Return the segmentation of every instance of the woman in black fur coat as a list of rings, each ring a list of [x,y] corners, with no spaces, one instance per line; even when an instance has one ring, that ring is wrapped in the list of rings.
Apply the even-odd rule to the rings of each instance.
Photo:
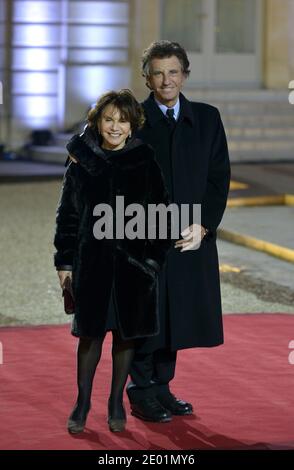
[[[113,366],[111,391],[108,403],[108,423],[111,431],[121,431],[125,428],[126,416],[122,400],[123,392],[133,355],[136,339],[158,334],[158,296],[157,275],[163,265],[170,243],[167,239],[147,238],[147,204],[168,204],[168,198],[160,170],[154,158],[154,153],[151,148],[132,136],[143,124],[144,118],[142,109],[129,90],[105,93],[88,113],[88,125],[83,134],[73,136],[67,146],[70,156],[64,178],[61,196],[57,210],[55,240],[55,264],[63,290],[69,278],[75,301],[75,312],[72,325],[72,334],[79,338],[77,366],[78,398],[68,421],[69,433],[83,432],[90,407],[92,384],[106,332],[112,330],[113,344],[112,350]],[[121,204],[124,196],[124,207],[136,203],[145,209],[138,218],[146,225],[143,236],[131,239],[121,233],[122,213],[117,210]],[[113,217],[98,219],[96,215],[103,215],[97,204],[104,204],[113,211]],[[123,229],[130,223],[130,217],[125,217]],[[120,225],[120,234],[116,231]]]

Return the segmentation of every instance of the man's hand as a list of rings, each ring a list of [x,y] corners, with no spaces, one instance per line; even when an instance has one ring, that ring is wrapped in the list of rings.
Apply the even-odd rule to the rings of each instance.
[[[207,231],[202,225],[194,224],[191,225],[181,232],[183,239],[178,240],[175,244],[175,248],[181,248],[181,252],[190,250],[194,250],[198,249],[203,238],[206,235]]]
[[[72,278],[72,271],[57,271],[60,283],[61,288],[64,289],[65,285],[65,282],[67,278],[69,278],[71,282]]]

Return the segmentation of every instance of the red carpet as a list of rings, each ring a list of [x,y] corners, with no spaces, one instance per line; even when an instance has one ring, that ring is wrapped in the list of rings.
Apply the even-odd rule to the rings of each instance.
[[[111,335],[107,337],[101,362],[97,371],[90,415],[85,433],[75,438],[67,434],[65,423],[75,399],[75,356],[76,340],[69,335],[69,326],[54,326],[7,328],[0,328],[0,338],[3,348],[3,363],[0,367],[0,449],[174,449],[294,449],[294,365],[289,363],[289,342],[294,339],[294,316],[284,314],[228,315],[224,317],[226,343],[221,347],[209,349],[193,349],[180,352],[176,377],[172,391],[178,396],[192,402],[196,410],[196,416],[185,417],[174,417],[172,423],[160,424],[141,422],[128,414],[127,431],[119,435],[109,433],[106,421],[106,406],[111,374],[110,349]]]

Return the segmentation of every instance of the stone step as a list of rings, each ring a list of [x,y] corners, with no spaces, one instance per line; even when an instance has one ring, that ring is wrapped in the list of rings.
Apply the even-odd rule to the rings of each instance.
[[[294,107],[288,102],[289,90],[215,90],[195,89],[191,90],[187,86],[186,93],[189,98],[195,101],[205,102],[215,106],[220,110],[223,120],[230,126],[229,121],[236,118],[240,123],[244,118],[245,124],[254,125],[255,121],[261,119],[274,124],[280,120],[287,125],[294,125]],[[263,128],[263,123],[258,126]]]
[[[230,149],[241,148],[251,149],[266,148],[279,148],[281,149],[294,147],[294,133],[289,131],[287,134],[283,128],[282,132],[285,134],[281,135],[276,129],[265,129],[268,132],[263,133],[264,129],[250,129],[235,128],[233,129],[227,129],[227,136]],[[46,149],[50,149],[51,154],[61,154],[66,157],[67,151],[64,145],[55,145],[57,146],[45,147],[33,147],[34,152],[46,153]],[[68,137],[66,141],[68,143]]]
[[[269,127],[261,127],[253,126],[249,127],[241,126],[229,127],[225,122],[225,127],[226,133],[228,138],[272,138],[279,139],[290,138],[288,139],[294,138],[294,123],[292,128],[290,125],[283,128]],[[55,136],[55,142],[58,147],[62,147],[66,153],[66,145],[72,136],[72,134],[68,135],[59,135]]]
[[[236,140],[228,139],[228,146],[230,151],[240,150],[244,150],[249,151],[253,153],[256,151],[275,151],[276,154],[283,151],[288,151],[292,152],[294,157],[294,138],[292,141],[284,140],[254,140],[250,139],[246,140]]]
[[[29,153],[30,157],[33,160],[38,161],[51,162],[63,164],[65,163],[67,156],[66,150],[62,147],[58,146],[32,146]]]
[[[281,160],[294,161],[294,143],[285,143],[277,145],[272,142],[257,142],[253,143],[249,141],[245,142],[233,141],[229,140],[228,145],[229,146],[230,158],[232,162],[238,162],[273,161],[277,161]],[[55,147],[33,147],[30,152],[30,157],[35,161],[54,162],[62,165],[66,162],[67,154],[62,147]]]
[[[223,90],[191,89],[187,86],[184,92],[188,98],[197,101],[209,103],[219,108],[227,134],[231,160],[236,162],[245,161],[277,161],[281,160],[294,161],[294,107],[288,103],[288,90]],[[32,149],[32,158],[39,160],[64,163],[67,155],[65,146],[74,133],[58,133],[55,138],[56,145],[52,147],[36,147]],[[82,132],[84,122],[79,127]]]
[[[243,142],[247,143],[248,142],[256,143],[256,142],[260,143],[264,142],[269,144],[270,145],[275,144],[273,145],[281,146],[282,143],[294,143],[294,136],[290,137],[291,136],[237,136],[227,135],[228,141],[233,142]]]
[[[250,128],[255,127],[273,127],[273,128],[282,126],[285,127],[294,129],[294,109],[293,111],[293,115],[282,116],[271,114],[266,114],[261,118],[260,116],[246,115],[238,115],[232,116],[221,113],[224,124],[227,127],[232,127],[237,126]]]
[[[261,151],[263,150],[255,150],[254,152],[246,150],[230,150],[230,161],[233,163],[255,163],[262,162],[260,163],[271,162],[275,163],[282,162],[289,162],[294,163],[294,151],[284,150],[275,151],[274,149],[268,150]]]
[[[186,82],[186,85],[184,89],[184,93],[189,99],[197,101],[215,102],[224,101],[244,101],[248,102],[250,101],[254,102],[275,101],[285,102],[289,100],[288,99],[289,91],[287,90],[254,89],[234,89],[230,90],[226,89],[207,89],[198,87],[193,89],[189,86],[189,82]]]
[[[265,137],[281,139],[285,138],[294,139],[294,127],[285,127],[281,128],[273,127],[231,127],[227,127],[226,131],[228,138],[265,138]]]
[[[250,114],[251,115],[260,117],[262,115],[270,113],[277,116],[294,116],[294,109],[289,103],[271,102],[267,103],[237,102],[226,103],[222,102],[216,102],[212,104],[220,110],[221,114],[229,115],[233,115],[237,114],[241,116]]]
[[[61,135],[57,134],[55,137],[55,142],[57,146],[65,148],[64,149],[65,152],[66,150],[66,145],[72,136],[74,134],[66,135]]]

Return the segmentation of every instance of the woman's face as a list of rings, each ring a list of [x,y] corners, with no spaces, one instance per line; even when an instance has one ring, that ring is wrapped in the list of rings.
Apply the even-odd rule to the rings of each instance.
[[[113,150],[118,150],[124,147],[126,140],[131,134],[131,127],[130,122],[123,119],[119,110],[112,105],[107,105],[103,110],[101,118],[98,123],[98,130],[103,139],[102,143],[102,147],[106,149]]]

